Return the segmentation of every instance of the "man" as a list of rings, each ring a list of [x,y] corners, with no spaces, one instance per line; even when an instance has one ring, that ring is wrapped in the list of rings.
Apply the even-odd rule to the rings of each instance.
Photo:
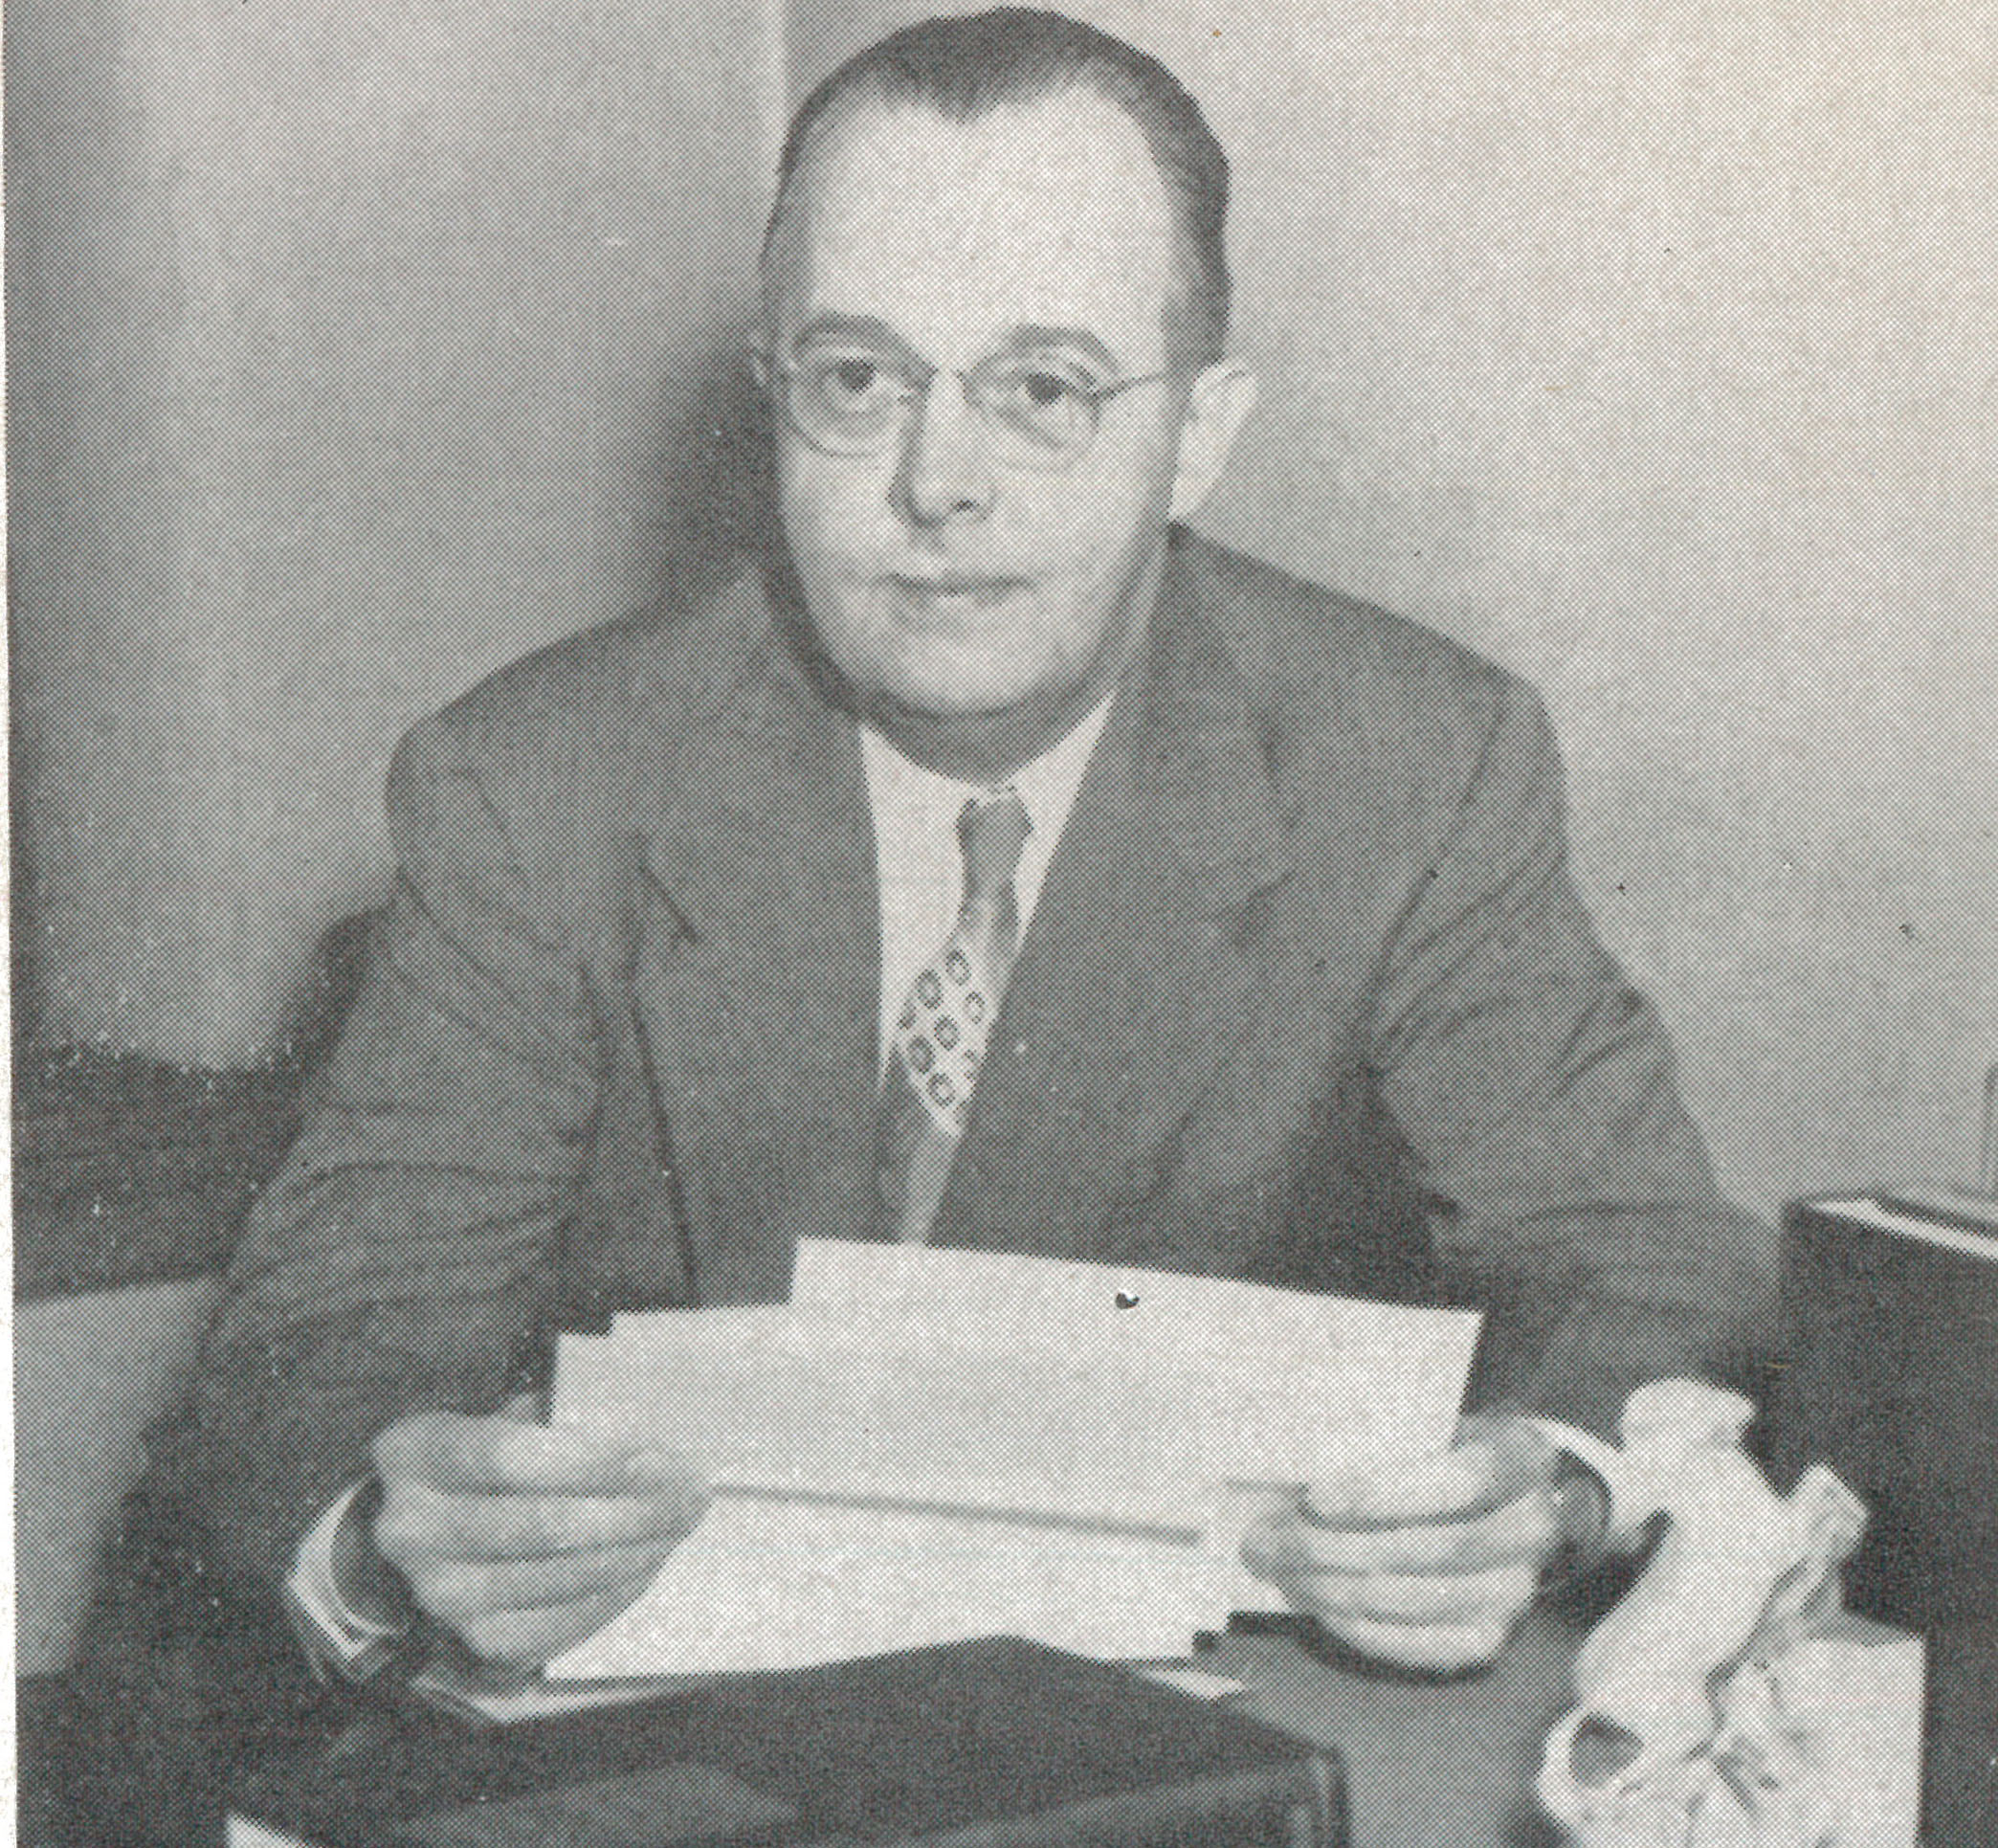
[[[1225,160],[1193,103],[1152,59],[1054,15],[1010,12],[918,26],[860,56],[809,100],[789,136],[766,245],[759,368],[773,407],[785,545],[709,606],[583,635],[505,671],[405,741],[390,782],[398,895],[317,1111],[246,1229],[191,1411],[157,1459],[151,1494],[232,1613],[274,1610],[281,1588],[322,1661],[357,1675],[390,1658],[418,1618],[497,1661],[544,1661],[633,1600],[700,1515],[701,1485],[679,1459],[532,1423],[551,1336],[626,1305],[781,1300],[796,1236],[906,1236],[1408,1297],[1473,1296],[1492,1312],[1476,1390],[1489,1410],[1456,1453],[1407,1481],[1320,1486],[1319,1516],[1271,1523],[1253,1558],[1333,1636],[1393,1662],[1450,1669],[1497,1650],[1573,1518],[1554,1452],[1520,1410],[1606,1429],[1632,1385],[1717,1366],[1759,1304],[1767,1236],[1718,1198],[1654,1018],[1600,950],[1565,875],[1557,763],[1538,703],[1509,677],[1426,632],[1236,557],[1186,532],[1252,411],[1254,381],[1226,350]],[[962,1051],[923,993],[959,978],[978,994]]]

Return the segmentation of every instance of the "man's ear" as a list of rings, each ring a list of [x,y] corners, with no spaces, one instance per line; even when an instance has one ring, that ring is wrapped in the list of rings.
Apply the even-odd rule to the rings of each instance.
[[[1178,462],[1171,499],[1171,518],[1182,521],[1191,516],[1204,503],[1222,472],[1240,431],[1255,405],[1259,388],[1255,375],[1239,360],[1224,359],[1201,370],[1193,382],[1180,432]]]

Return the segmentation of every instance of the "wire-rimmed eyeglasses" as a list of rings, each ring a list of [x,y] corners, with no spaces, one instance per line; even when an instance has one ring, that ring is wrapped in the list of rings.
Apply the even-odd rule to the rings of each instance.
[[[913,417],[941,375],[956,378],[1006,460],[1034,469],[1060,470],[1074,463],[1097,437],[1105,406],[1129,390],[1167,380],[1169,370],[1101,380],[1077,361],[1037,353],[998,353],[966,369],[940,367],[894,348],[844,342],[810,346],[800,354],[758,356],[788,424],[805,442],[830,455],[858,456],[879,454],[901,443]]]

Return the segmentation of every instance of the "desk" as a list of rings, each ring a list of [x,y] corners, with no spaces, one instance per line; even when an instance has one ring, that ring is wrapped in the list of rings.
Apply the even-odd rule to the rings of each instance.
[[[1574,1610],[1535,1613],[1489,1670],[1452,1681],[1430,1682],[1317,1655],[1278,1635],[1230,1635],[1198,1664],[1250,1684],[1237,1706],[1301,1737],[1340,1748],[1347,1772],[1354,1848],[1558,1848],[1563,1836],[1541,1811],[1531,1790],[1546,1731],[1570,1705],[1573,1660],[1599,1605],[1585,1618]],[[1931,1639],[1921,1838],[1939,1848],[1984,1848],[1998,1841],[1998,1626],[1965,1624]],[[1878,1639],[1902,1634],[1861,1622]]]
[[[1250,1683],[1250,1693],[1235,1699],[1241,1708],[1311,1741],[1338,1747],[1348,1771],[1353,1848],[1550,1848],[1561,1837],[1540,1813],[1531,1790],[1544,1733],[1569,1706],[1571,1667],[1585,1629],[1565,1615],[1535,1614],[1489,1670],[1450,1681],[1425,1681],[1310,1654],[1286,1636],[1231,1634],[1198,1664]]]

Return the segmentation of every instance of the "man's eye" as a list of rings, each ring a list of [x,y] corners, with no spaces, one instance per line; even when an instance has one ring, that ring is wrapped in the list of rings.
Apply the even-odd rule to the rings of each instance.
[[[812,397],[829,410],[844,412],[871,408],[882,398],[891,380],[886,367],[878,356],[860,353],[824,355],[808,365],[804,379]]]
[[[843,414],[877,411],[893,401],[900,381],[892,362],[877,352],[833,350],[811,356],[805,361],[797,378],[810,402],[824,410]]]
[[[1083,394],[1076,380],[1054,372],[1043,370],[1031,370],[1020,375],[1017,388],[1025,401],[1036,409],[1052,409]]]
[[[880,369],[875,361],[863,358],[846,358],[832,365],[830,383],[838,392],[857,397],[865,395],[876,383]]]
[[[1091,394],[1089,382],[1068,369],[1045,365],[1031,365],[1008,368],[993,380],[993,408],[1040,422],[1052,418],[1070,419],[1084,408]]]

